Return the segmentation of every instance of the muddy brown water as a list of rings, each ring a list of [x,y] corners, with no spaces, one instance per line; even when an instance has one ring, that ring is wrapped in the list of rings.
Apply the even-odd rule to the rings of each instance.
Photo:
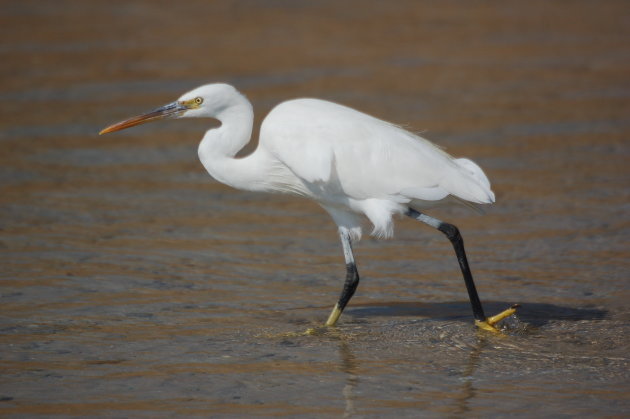
[[[2,3],[0,18],[0,265],[0,417],[240,417],[263,416],[345,417],[625,417],[630,407],[628,361],[628,294],[630,85],[628,3],[623,1],[521,2],[254,2],[246,1],[200,2],[23,1]],[[310,337],[296,334],[323,322],[340,292],[345,269],[334,225],[317,205],[292,197],[258,195],[231,190],[209,178],[196,158],[196,146],[208,121],[169,121],[99,138],[95,133],[107,124],[172,100],[188,89],[209,81],[230,81],[253,100],[258,122],[273,105],[289,97],[312,96],[337,101],[420,131],[455,155],[477,160],[492,181],[498,202],[483,215],[447,208],[433,213],[461,227],[480,293],[489,313],[520,302],[518,317],[508,319],[504,337],[474,330],[465,291],[450,244],[439,234],[410,220],[398,220],[395,240],[379,241],[366,237],[355,248],[363,282],[336,329]]]

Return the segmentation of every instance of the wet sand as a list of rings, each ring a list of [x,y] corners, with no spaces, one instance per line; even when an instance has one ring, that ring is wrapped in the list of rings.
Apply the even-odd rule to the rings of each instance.
[[[630,329],[628,302],[630,75],[628,4],[622,1],[584,2],[343,2],[185,2],[175,8],[168,2],[4,2],[0,28],[0,145],[0,417],[172,417],[306,416],[311,417],[494,417],[517,416],[624,417],[629,410],[628,336]],[[169,121],[99,138],[96,133],[109,123],[169,102],[187,90],[214,80],[232,83],[253,101],[257,124],[274,105],[288,98],[308,96],[338,101],[420,132],[455,155],[478,161],[491,179],[498,202],[481,215],[461,209],[442,209],[432,213],[461,227],[480,294],[490,313],[516,302],[523,305],[517,317],[507,320],[505,337],[475,331],[457,262],[445,237],[410,220],[397,220],[396,239],[382,242],[365,236],[355,250],[363,281],[336,329],[313,336],[295,335],[324,321],[340,291],[345,273],[334,224],[318,206],[302,199],[237,192],[210,179],[197,159],[196,146],[209,121]]]

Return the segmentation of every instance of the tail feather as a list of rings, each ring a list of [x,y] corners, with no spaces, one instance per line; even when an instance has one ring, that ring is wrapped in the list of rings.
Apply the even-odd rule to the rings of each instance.
[[[466,182],[468,185],[461,185],[467,190],[460,193],[454,193],[457,197],[476,203],[493,203],[495,200],[495,196],[491,188],[489,180],[481,168],[471,160],[464,158],[453,159],[456,164],[462,171],[469,178],[470,182]]]

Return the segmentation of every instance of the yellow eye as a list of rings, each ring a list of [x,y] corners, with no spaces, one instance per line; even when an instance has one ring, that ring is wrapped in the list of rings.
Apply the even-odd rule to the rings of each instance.
[[[203,98],[199,97],[197,97],[194,99],[194,103],[197,105],[201,105],[203,102]]]

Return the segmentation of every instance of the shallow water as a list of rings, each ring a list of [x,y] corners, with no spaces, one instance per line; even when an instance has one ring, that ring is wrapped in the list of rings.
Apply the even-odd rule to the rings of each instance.
[[[396,5],[347,2],[341,7],[332,2],[188,2],[174,10],[168,2],[26,2],[4,4],[1,23],[0,156],[0,416],[205,417],[281,416],[338,417],[626,416],[629,409],[628,337],[628,229],[630,101],[627,4],[621,1],[556,3],[540,2],[401,2]],[[486,311],[497,312],[516,302],[522,305],[517,317],[505,321],[506,335],[496,336],[474,330],[464,287],[450,244],[438,233],[407,220],[398,220],[396,240],[380,241],[365,237],[354,249],[363,281],[336,329],[307,336],[298,333],[324,322],[341,289],[345,268],[334,225],[317,205],[293,197],[257,195],[228,189],[207,176],[196,157],[196,146],[207,121],[171,121],[97,138],[97,131],[108,123],[174,100],[184,91],[208,81],[230,81],[247,94],[255,106],[258,122],[273,105],[290,97],[313,96],[339,101],[416,130],[458,155],[475,159],[491,178],[498,202],[482,215],[449,208],[434,213],[460,226]]]

